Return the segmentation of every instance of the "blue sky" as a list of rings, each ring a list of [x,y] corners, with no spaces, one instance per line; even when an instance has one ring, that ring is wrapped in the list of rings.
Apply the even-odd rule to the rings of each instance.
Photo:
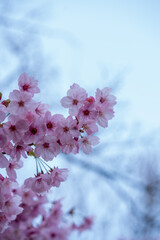
[[[96,87],[104,87],[110,83],[115,76],[120,76],[122,80],[122,86],[117,95],[119,102],[129,102],[123,117],[129,123],[140,122],[144,131],[150,131],[159,127],[160,119],[159,107],[160,99],[160,73],[159,69],[160,61],[160,1],[142,0],[128,1],[124,0],[118,1],[100,1],[96,0],[90,1],[54,1],[53,9],[48,12],[47,25],[57,30],[58,33],[61,30],[66,31],[67,41],[56,39],[48,40],[48,44],[44,40],[44,47],[46,50],[46,55],[54,54],[54,61],[61,71],[61,79],[63,82],[63,87],[61,86],[62,96],[74,81],[89,89],[93,92]],[[121,108],[117,107],[116,111],[121,111]],[[116,117],[120,117],[118,112]]]

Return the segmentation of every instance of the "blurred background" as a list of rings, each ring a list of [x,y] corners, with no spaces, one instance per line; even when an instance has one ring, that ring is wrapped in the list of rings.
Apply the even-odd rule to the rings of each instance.
[[[79,154],[78,156],[70,155],[66,156],[61,154],[52,164],[61,167],[69,167],[70,175],[68,181],[62,185],[60,189],[53,190],[50,196],[52,200],[64,197],[64,209],[68,211],[75,206],[74,220],[79,221],[85,215],[95,215],[95,222],[91,231],[78,235],[72,235],[71,240],[147,240],[160,240],[160,152],[159,148],[160,138],[160,114],[159,110],[160,96],[160,0],[136,0],[132,1],[122,0],[83,0],[79,1],[69,0],[51,1],[47,0],[23,1],[0,0],[0,89],[4,94],[4,98],[8,98],[9,92],[16,88],[19,75],[23,72],[38,79],[41,92],[35,99],[48,104],[53,114],[60,113],[67,115],[67,111],[61,107],[60,100],[66,93],[70,86],[75,82],[87,90],[91,96],[95,93],[96,88],[112,87],[113,93],[117,98],[117,102],[114,119],[109,122],[109,126],[106,130],[100,129],[98,135],[102,141],[90,155]],[[31,158],[26,164],[27,171],[26,176],[32,176],[35,171],[30,166],[35,164]],[[24,172],[19,172],[19,179],[23,182]]]

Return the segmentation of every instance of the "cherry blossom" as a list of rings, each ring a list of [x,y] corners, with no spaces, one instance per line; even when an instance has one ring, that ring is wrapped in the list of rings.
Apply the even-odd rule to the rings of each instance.
[[[0,128],[0,148],[3,148],[7,143],[7,137],[3,129]]]
[[[106,104],[110,106],[111,107],[113,107],[116,103],[116,97],[110,94],[112,90],[111,88],[105,87],[105,88],[101,90],[98,88],[96,92],[96,103],[102,104]]]
[[[51,175],[51,180],[50,185],[58,187],[60,186],[60,183],[66,180],[68,176],[68,169],[60,169],[57,167],[55,168],[54,169],[49,172],[51,172],[50,177]]]
[[[26,115],[26,114],[29,110],[31,111],[35,108],[34,103],[34,101],[32,99],[32,95],[28,93],[24,92],[21,92],[17,90],[14,90],[14,91],[10,93],[9,97],[11,102],[9,104],[8,109],[9,113],[15,114],[20,116],[21,115]]]
[[[83,132],[84,131],[89,135],[90,135],[98,131],[98,126],[97,126],[95,121],[93,120],[83,120],[85,121],[81,121],[79,125],[79,129],[82,129],[79,131]]]
[[[10,159],[9,162],[8,167],[6,169],[7,174],[10,178],[11,179],[16,180],[17,176],[16,174],[16,170],[14,169],[18,169],[22,167],[23,167],[23,163],[20,159],[18,162],[16,158],[12,158],[14,159]]]
[[[80,87],[78,84],[74,83],[67,92],[67,96],[63,97],[61,101],[62,106],[69,109],[69,115],[65,117],[61,114],[52,114],[49,110],[49,106],[41,102],[36,102],[33,98],[35,94],[40,92],[38,85],[38,81],[22,72],[18,80],[19,90],[13,90],[9,95],[9,99],[2,99],[3,95],[0,92],[0,166],[8,177],[0,175],[0,239],[6,240],[24,240],[28,239],[35,240],[49,240],[53,239],[60,240],[67,240],[73,231],[77,231],[80,233],[85,230],[90,229],[93,223],[93,218],[84,216],[80,225],[75,224],[73,221],[68,221],[65,214],[62,209],[62,205],[60,200],[50,203],[46,194],[52,188],[58,188],[68,178],[68,169],[55,167],[53,159],[60,154],[78,154],[81,150],[86,154],[90,153],[93,147],[99,143],[99,138],[95,135],[98,131],[98,125],[104,128],[108,127],[108,121],[114,117],[114,110],[113,108],[116,103],[116,99],[111,93],[111,89],[107,87],[101,90],[97,89],[95,96],[88,96],[86,90]],[[17,181],[17,171],[21,168],[25,168],[23,163],[29,159],[35,162],[35,176],[29,175],[21,186]],[[45,207],[46,203],[51,205],[49,212]],[[53,167],[47,164],[49,160],[53,165]],[[39,219],[37,224],[37,217]]]
[[[74,83],[67,92],[67,96],[62,98],[61,101],[62,106],[66,108],[69,108],[69,111],[70,115],[74,116],[77,115],[78,111],[83,104],[84,100],[87,98],[87,94],[85,90],[86,89],[81,88],[78,84]]]
[[[24,185],[26,188],[31,189],[32,189],[32,191],[37,193],[41,193],[45,192],[49,190],[49,185],[47,184],[46,175],[42,173],[41,175],[40,173],[34,178],[29,178],[25,180]]]
[[[37,119],[33,122],[32,123],[29,127],[28,131],[26,131],[24,135],[23,140],[25,144],[30,144],[38,142],[39,140],[43,138],[45,131],[44,125],[42,120],[39,118],[35,118]]]
[[[7,168],[9,164],[8,160],[1,152],[0,154],[0,168]]]
[[[9,121],[5,123],[3,127],[4,131],[7,135],[10,141],[11,139],[14,142],[20,141],[23,138],[24,132],[28,130],[29,126],[28,122],[27,121],[23,119],[19,119],[17,116],[13,115],[10,118],[9,116]]]
[[[9,220],[14,220],[18,214],[20,214],[23,210],[23,208],[19,206],[21,202],[21,198],[17,195],[15,196],[14,196],[11,198],[6,199],[6,200],[3,205],[2,210],[6,215],[7,216],[11,219]]]
[[[70,153],[77,154],[79,151],[79,146],[78,139],[76,138],[72,138],[71,136],[69,137],[68,137],[67,141],[65,141],[63,140],[65,139],[61,140],[62,145],[61,143],[61,149],[64,154],[68,154]]]
[[[3,106],[1,102],[0,105],[0,122],[4,121],[6,117],[6,110],[4,106],[4,104]]]
[[[92,146],[97,145],[99,142],[99,138],[96,136],[91,136],[90,134],[90,136],[82,138],[80,141],[81,142],[81,146],[80,146],[84,153],[88,154],[89,153],[92,151]]]
[[[58,155],[60,151],[60,147],[58,143],[57,142],[56,137],[52,136],[45,136],[43,139],[36,144],[35,153],[36,157],[40,157],[41,156],[44,160],[48,161],[51,160]]]
[[[57,131],[56,131],[59,138],[61,142],[67,142],[68,140],[68,138],[73,137],[79,137],[80,133],[79,133],[77,125],[77,121],[75,120],[70,116],[66,117],[68,118],[62,118],[60,122],[58,124]]]
[[[48,104],[44,104],[40,102],[39,102],[35,104],[35,113],[39,116],[44,116],[49,107],[49,105]]]
[[[47,134],[56,136],[56,130],[58,126],[58,122],[61,122],[62,118],[63,120],[63,115],[59,114],[52,115],[51,112],[47,111],[45,114],[44,120]]]
[[[23,155],[23,158],[27,158],[27,152],[33,151],[31,150],[33,149],[29,146],[23,143],[23,141],[19,141],[21,142],[17,142],[15,143],[13,148],[11,152],[10,151],[10,155],[13,159],[15,156],[18,162]]]
[[[40,91],[40,90],[37,85],[38,85],[38,80],[34,80],[34,78],[32,77],[28,77],[26,73],[22,73],[19,78],[18,80],[18,84],[20,91],[28,92],[32,94],[33,96],[35,92],[36,93],[39,93]]]

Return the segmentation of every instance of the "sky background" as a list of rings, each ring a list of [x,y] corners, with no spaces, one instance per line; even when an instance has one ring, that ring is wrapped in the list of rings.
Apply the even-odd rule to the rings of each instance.
[[[160,101],[160,73],[159,69],[160,61],[160,1],[154,1],[143,0],[137,1],[94,1],[54,1],[54,18],[49,15],[49,26],[60,32],[62,29],[67,32],[71,39],[69,43],[62,40],[57,39],[44,46],[49,56],[52,48],[54,53],[54,60],[61,70],[61,77],[63,80],[63,92],[68,87],[69,83],[76,82],[92,90],[96,87],[104,87],[111,83],[112,79],[118,78],[121,79],[121,87],[117,95],[118,103],[123,102],[128,102],[129,104],[124,112],[123,118],[132,124],[136,121],[141,123],[145,132],[159,127],[160,119],[160,114],[158,108]],[[118,110],[116,110],[116,116],[119,116]]]

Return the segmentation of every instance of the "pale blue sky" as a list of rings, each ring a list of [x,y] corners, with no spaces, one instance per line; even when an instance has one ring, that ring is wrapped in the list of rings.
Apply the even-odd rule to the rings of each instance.
[[[142,123],[144,130],[150,131],[160,126],[160,115],[159,111],[160,95],[160,13],[160,1],[150,0],[139,0],[129,1],[125,0],[117,1],[104,1],[100,0],[84,1],[66,1],[54,1],[53,9],[48,12],[47,25],[59,30],[62,29],[66,31],[69,36],[74,36],[68,42],[58,39],[44,40],[44,47],[46,50],[46,56],[53,54],[54,61],[61,71],[61,79],[63,83],[61,87],[62,95],[64,94],[69,85],[76,81],[81,85],[93,91],[97,87],[103,87],[107,85],[115,75],[120,74],[123,80],[123,86],[119,91],[117,95],[119,102],[128,100],[130,104],[124,113],[124,118],[131,123],[138,122]],[[117,107],[116,111],[122,111]],[[117,112],[117,117],[120,115]]]

